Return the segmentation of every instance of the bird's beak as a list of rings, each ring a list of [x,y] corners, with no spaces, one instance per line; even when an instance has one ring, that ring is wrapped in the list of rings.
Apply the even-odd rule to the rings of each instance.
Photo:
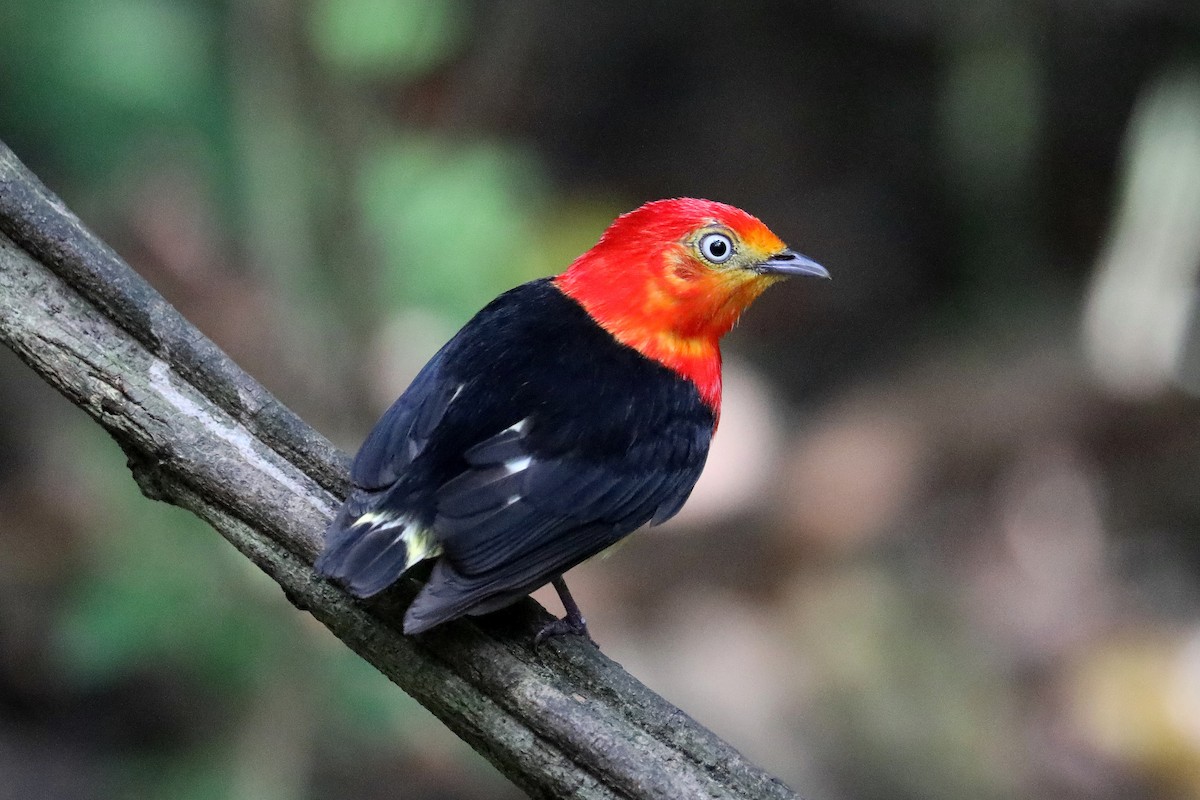
[[[829,272],[819,264],[812,260],[791,250],[785,250],[755,265],[754,269],[758,272],[764,274],[774,274],[786,276],[797,275],[830,278]]]

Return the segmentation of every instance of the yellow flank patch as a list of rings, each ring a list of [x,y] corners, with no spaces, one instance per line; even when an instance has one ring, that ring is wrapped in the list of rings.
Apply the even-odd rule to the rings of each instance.
[[[372,511],[364,514],[355,520],[352,527],[365,527],[374,532],[383,531],[395,531],[392,545],[402,542],[405,548],[405,571],[420,561],[435,557],[442,553],[442,548],[431,531],[417,527],[410,516],[383,511]]]
[[[407,549],[405,571],[420,561],[438,556],[442,553],[442,549],[431,531],[414,527],[408,529],[403,536]]]

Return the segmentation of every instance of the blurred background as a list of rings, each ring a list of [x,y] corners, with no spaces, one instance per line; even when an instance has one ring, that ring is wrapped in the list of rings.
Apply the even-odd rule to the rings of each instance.
[[[571,583],[605,652],[811,799],[1200,798],[1200,120],[1200,6],[1192,0],[763,3],[396,0],[6,0],[0,10],[0,139],[198,326],[319,430],[350,451],[420,366],[486,300],[517,283],[562,270],[618,214],[652,198],[692,194],[742,205],[834,274],[833,282],[796,281],[768,292],[727,341],[726,411],[705,478],[679,519],[573,571]],[[0,370],[0,798],[513,798],[518,792],[421,709],[341,646],[211,531],[184,512],[141,498],[113,442],[5,350]]]

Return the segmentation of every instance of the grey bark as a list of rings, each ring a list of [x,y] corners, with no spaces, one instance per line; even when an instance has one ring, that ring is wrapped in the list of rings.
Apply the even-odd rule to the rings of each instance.
[[[587,644],[573,639],[553,641],[535,654],[531,637],[549,617],[529,599],[484,621],[462,619],[415,638],[400,634],[401,612],[418,584],[408,579],[378,602],[358,603],[311,571],[323,531],[346,487],[347,457],[280,403],[183,318],[35,178],[4,145],[0,143],[0,339],[65,396],[105,427],[126,452],[133,476],[147,496],[182,506],[203,518],[281,586],[293,604],[313,614],[339,638],[425,706],[531,796],[541,798],[795,798],[792,791]]]

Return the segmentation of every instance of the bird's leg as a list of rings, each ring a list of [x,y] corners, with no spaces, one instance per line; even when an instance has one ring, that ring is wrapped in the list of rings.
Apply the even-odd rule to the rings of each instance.
[[[563,618],[554,620],[544,626],[537,634],[534,641],[535,649],[541,645],[545,639],[550,637],[570,634],[580,636],[592,642],[585,620],[561,575],[552,579],[551,583],[558,593],[566,614]]]
[[[559,596],[566,614],[562,621],[569,627],[571,633],[590,637],[585,620],[578,605],[571,594],[561,575],[551,580]]]

